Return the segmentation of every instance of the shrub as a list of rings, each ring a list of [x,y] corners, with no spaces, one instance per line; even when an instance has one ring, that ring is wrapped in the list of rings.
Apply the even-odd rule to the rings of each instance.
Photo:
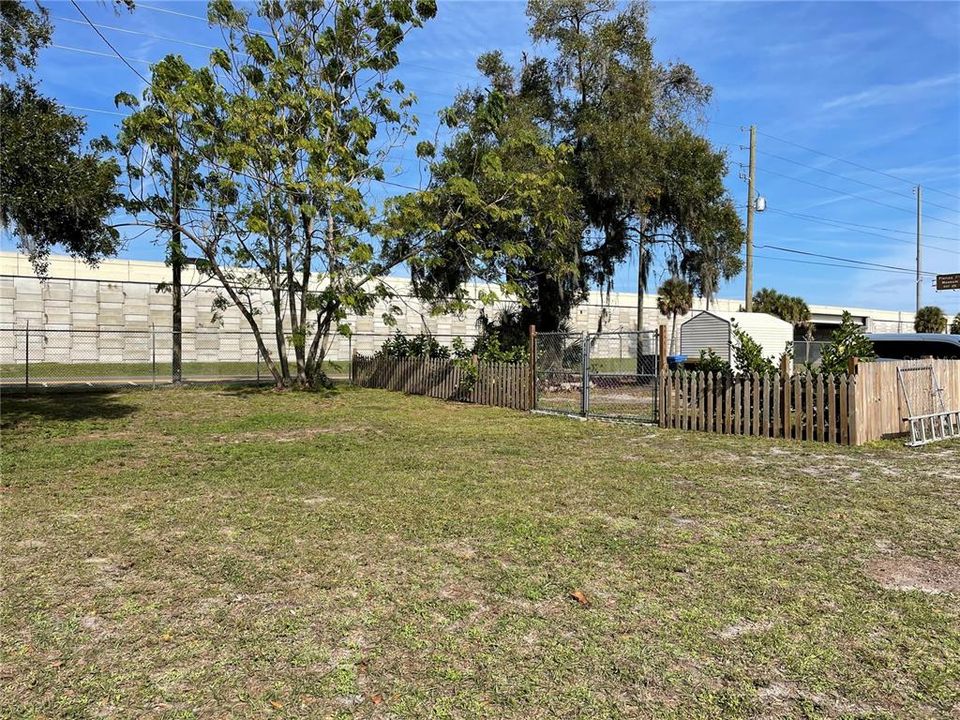
[[[843,373],[847,371],[848,363],[851,358],[870,360],[877,358],[872,342],[868,339],[862,326],[855,322],[849,312],[843,311],[841,324],[832,334],[830,343],[822,351],[820,367],[822,372],[829,373]]]
[[[743,330],[734,321],[733,326],[733,332],[736,339],[736,343],[733,349],[736,369],[739,374],[744,375],[755,372],[761,375],[772,374],[776,372],[776,367],[772,361],[764,356],[762,346],[753,339],[747,332]]]
[[[715,373],[721,375],[732,375],[732,369],[729,363],[716,354],[711,348],[705,350],[701,350],[697,369],[703,372],[710,373]]]
[[[433,336],[423,333],[409,338],[397,329],[393,336],[384,342],[377,354],[379,356],[384,356],[398,359],[411,358],[423,358],[442,359],[450,357],[450,349],[440,344]]]

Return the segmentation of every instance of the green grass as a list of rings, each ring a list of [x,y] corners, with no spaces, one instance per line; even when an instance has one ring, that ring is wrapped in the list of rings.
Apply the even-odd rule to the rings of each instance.
[[[74,363],[30,362],[30,381],[37,383],[123,379],[151,381],[155,373],[158,380],[168,381],[172,373],[172,365],[168,362],[158,362],[155,367],[149,362],[120,362]],[[257,378],[258,364],[254,361],[210,361],[206,362],[183,362],[182,367],[183,378],[229,378],[234,377]],[[0,368],[0,379],[24,381],[25,364],[1,363]],[[324,372],[333,377],[349,377],[350,362],[327,362],[323,363]],[[269,379],[269,371],[262,362],[259,366],[260,377],[265,380]]]
[[[942,444],[911,451],[893,442],[854,450],[589,422],[454,404],[379,391],[346,389],[327,395],[191,387],[63,397],[3,398],[0,717],[252,718],[271,717],[493,718],[956,717],[960,684],[960,444]],[[569,596],[575,589],[587,597],[586,607]]]

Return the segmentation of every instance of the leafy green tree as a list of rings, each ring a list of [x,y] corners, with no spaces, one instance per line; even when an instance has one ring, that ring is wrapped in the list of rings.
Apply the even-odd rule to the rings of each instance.
[[[960,335],[960,312],[954,318],[951,324],[950,329],[950,334]]]
[[[672,318],[671,343],[671,355],[677,355],[676,342],[677,338],[676,327],[678,315],[684,315],[691,310],[693,302],[693,291],[691,285],[681,278],[676,276],[666,280],[658,290],[657,306],[661,314]]]
[[[168,56],[153,68],[151,82],[140,101],[125,93],[117,101],[138,107],[125,121],[116,145],[125,162],[131,209],[147,224],[182,237],[201,257],[198,267],[224,289],[217,307],[235,306],[253,331],[260,351],[278,386],[310,386],[324,381],[320,366],[336,332],[349,332],[346,316],[370,313],[378,301],[394,297],[386,279],[391,269],[431,249],[423,243],[410,243],[405,251],[378,257],[372,239],[382,220],[367,191],[371,183],[383,180],[387,154],[415,132],[416,120],[409,112],[414,99],[391,74],[399,62],[398,49],[404,37],[436,13],[434,0],[309,0],[291,3],[259,1],[254,15],[226,0],[214,0],[208,7],[209,21],[223,32],[224,46],[211,52],[209,66],[195,70],[177,56]],[[262,287],[268,288],[269,302],[265,308],[256,304]],[[389,322],[400,309],[393,304],[386,318]]]
[[[466,206],[484,230],[497,224],[470,195],[462,199],[459,192],[492,167],[526,173],[525,183],[540,179],[513,207],[530,205],[536,209],[519,227],[509,229],[502,246],[516,260],[503,270],[507,288],[519,291],[527,307],[523,314],[542,330],[556,330],[593,285],[609,288],[617,265],[636,250],[640,258],[641,294],[648,280],[657,249],[663,249],[671,273],[686,277],[700,294],[710,299],[720,280],[739,272],[742,231],[734,206],[723,185],[727,159],[691,128],[711,94],[686,65],[663,65],[654,60],[646,23],[647,5],[635,2],[620,7],[610,0],[530,0],[527,11],[532,39],[545,47],[550,57],[526,57],[519,69],[509,65],[498,51],[480,57],[477,67],[485,77],[485,88],[464,92],[444,117],[458,135],[432,167],[434,180],[430,193],[436,216],[444,218]],[[448,290],[459,286],[472,275],[468,264],[454,262],[443,265]],[[455,242],[464,236],[473,240],[472,226],[435,224]],[[480,189],[479,198],[499,197],[492,182],[489,190]],[[564,197],[563,207],[553,207],[547,193]],[[498,270],[485,262],[481,271]]]
[[[832,334],[830,343],[823,349],[820,367],[824,373],[843,373],[847,372],[849,360],[855,358],[866,360],[876,359],[876,353],[872,343],[867,337],[863,326],[853,320],[852,314],[844,310],[840,326]]]
[[[46,273],[48,255],[54,247],[61,247],[69,254],[92,264],[115,253],[119,244],[119,233],[108,221],[120,204],[123,197],[116,191],[119,167],[115,161],[104,157],[105,144],[97,140],[85,148],[83,138],[86,126],[83,120],[65,111],[59,103],[39,94],[31,76],[38,50],[49,43],[52,29],[47,11],[39,5],[34,12],[18,0],[4,0],[0,5],[0,19],[3,29],[0,42],[0,61],[14,82],[0,82],[0,223],[16,235],[19,248],[28,254],[36,272],[41,275]]]
[[[474,277],[496,285],[522,302],[519,325],[537,324],[541,330],[556,330],[560,325],[538,310],[544,306],[568,312],[577,283],[574,257],[582,226],[575,214],[576,198],[568,183],[570,151],[566,146],[553,147],[547,142],[544,132],[495,88],[488,94],[463,93],[443,119],[458,134],[430,164],[431,177],[426,190],[393,199],[385,246],[390,256],[411,258],[409,264],[415,292],[439,311],[460,312],[467,308],[465,281]],[[435,247],[440,251],[431,255],[415,255],[410,249],[420,244]],[[432,158],[435,149],[426,142],[417,149],[425,158]]]
[[[921,333],[944,333],[947,331],[948,321],[941,308],[934,306],[925,306],[918,310],[915,317],[914,327],[916,332]]]

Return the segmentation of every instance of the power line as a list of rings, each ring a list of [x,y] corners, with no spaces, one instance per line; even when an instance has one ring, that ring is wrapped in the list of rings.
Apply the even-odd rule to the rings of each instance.
[[[877,205],[913,215],[914,211],[898,206],[896,206],[859,195],[854,195],[845,191],[805,180],[764,168],[761,172],[784,178],[791,181],[807,185],[832,192],[838,195],[868,202]],[[960,223],[942,218],[927,216],[923,216],[928,220],[940,222],[960,227]]]
[[[789,258],[759,254],[755,254],[754,257],[772,261],[787,262],[807,265],[853,269],[866,272],[881,272],[913,276],[916,272],[912,270],[907,271],[865,267],[849,264],[844,264]]]
[[[404,60],[400,63],[406,67],[413,67],[431,72],[445,74],[460,77],[467,80],[474,81],[481,79],[476,75],[471,75],[443,68],[439,68],[418,64]],[[172,15],[195,20],[201,21],[209,25],[208,18],[200,16],[167,9],[141,3],[137,3],[137,9],[143,9]],[[251,31],[257,34],[268,37],[273,37],[270,33],[250,28]]]
[[[762,168],[761,172],[772,175],[820,189],[835,193],[842,196],[858,200],[864,200],[880,206],[896,210],[913,214],[913,211],[899,206],[896,206],[859,195],[855,195],[848,192],[806,180],[765,168]]]
[[[827,259],[837,261],[858,265],[915,274],[916,270],[891,265],[841,257],[799,250],[773,245],[762,245],[761,247],[801,255]],[[928,271],[921,271],[921,274],[933,277],[937,274]]]
[[[123,60],[123,58],[118,58],[116,54],[107,53],[83,48],[79,48],[57,44],[58,43],[51,43],[49,47],[62,50],[95,56],[109,58],[115,60],[119,59]],[[130,58],[129,61],[141,63],[148,65],[152,64],[151,61],[134,58]]]
[[[806,216],[799,214],[767,207],[767,212],[773,212],[781,215],[794,217],[808,221],[848,231],[892,241],[904,243],[910,245],[915,245],[915,241],[902,238],[893,237],[863,230],[854,230],[844,226],[836,222],[823,219],[817,219],[813,216]],[[927,248],[960,255],[960,249],[951,249],[935,245],[924,243],[923,246]]]
[[[151,11],[202,21],[209,26],[211,21],[205,17],[159,7],[138,2],[136,6],[137,9],[145,9]],[[250,28],[251,32],[266,37],[273,37],[267,32]]]
[[[135,68],[113,45],[93,22],[89,18],[75,0],[70,0],[71,3],[84,19],[103,41],[129,69],[133,72],[145,83],[150,84],[150,81]]]
[[[90,23],[96,28],[114,31],[128,34],[137,35],[168,42],[178,43],[203,49],[215,50],[216,46],[207,45],[172,37],[158,35],[139,30],[132,29],[98,23]],[[83,25],[84,21],[65,17],[55,16],[55,20],[71,23]]]
[[[849,221],[809,214],[800,213],[772,208],[767,207],[767,211],[791,215],[798,217],[813,219],[873,230],[880,230],[886,232],[891,232],[915,236],[915,230],[905,230],[865,224],[857,223]],[[948,236],[935,235],[924,233],[924,237],[948,240],[956,242],[960,242],[960,238]]]
[[[758,152],[764,155],[808,169],[865,186],[866,187],[878,190],[909,199],[913,199],[911,195],[891,190],[887,188],[869,183],[841,174],[828,171],[814,166],[799,162],[790,158],[758,149]]]
[[[102,110],[77,106],[67,105],[63,105],[67,109],[82,112],[97,113],[122,117],[128,117],[128,115],[124,113],[114,111]]]
[[[777,141],[841,162],[866,171],[876,173],[901,182],[914,186],[920,183],[883,171],[860,164],[853,161],[838,157],[810,147],[767,133],[758,130],[759,134]],[[942,190],[932,189],[935,191],[960,200],[960,195],[956,195]]]

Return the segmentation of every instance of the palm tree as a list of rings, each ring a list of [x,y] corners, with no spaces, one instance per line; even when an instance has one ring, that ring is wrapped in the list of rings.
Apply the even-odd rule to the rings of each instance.
[[[680,277],[674,276],[665,281],[658,290],[657,306],[661,314],[672,317],[671,345],[671,355],[676,355],[676,324],[678,315],[684,315],[692,308],[693,300],[693,293],[692,286]]]
[[[915,331],[919,333],[945,333],[948,325],[948,321],[942,310],[936,306],[925,306],[918,310],[915,317]]]

